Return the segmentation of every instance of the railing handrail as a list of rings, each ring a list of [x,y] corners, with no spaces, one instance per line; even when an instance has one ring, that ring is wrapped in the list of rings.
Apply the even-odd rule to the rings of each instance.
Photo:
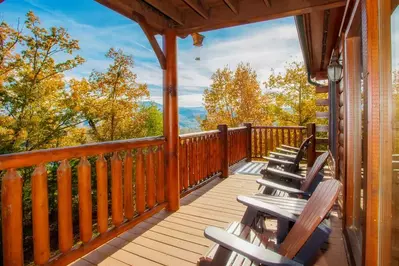
[[[41,164],[42,163],[55,162],[73,158],[79,158],[87,156],[93,156],[122,150],[138,148],[161,145],[165,142],[165,136],[157,136],[155,137],[148,137],[123,140],[102,142],[69,147],[55,148],[32,151],[0,155],[0,170],[15,168],[27,167]]]
[[[228,128],[228,131],[235,131],[247,129],[247,127],[245,126],[239,126],[241,127]]]
[[[211,135],[220,133],[220,131],[218,130],[209,130],[211,131],[206,131],[198,132],[183,134],[179,135],[179,137],[181,140],[191,138],[202,136]]]
[[[306,127],[304,126],[252,126],[252,128],[259,128],[276,129],[306,129]]]

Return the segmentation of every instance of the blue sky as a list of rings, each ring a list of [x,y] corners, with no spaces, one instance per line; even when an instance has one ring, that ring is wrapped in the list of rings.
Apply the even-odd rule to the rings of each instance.
[[[114,12],[92,0],[6,0],[0,6],[0,17],[15,27],[19,17],[22,22],[26,13],[31,10],[40,17],[43,27],[60,26],[65,27],[73,38],[78,39],[81,49],[78,53],[86,59],[86,64],[66,73],[66,79],[87,77],[92,69],[105,70],[109,63],[104,56],[110,47],[121,48],[126,52],[133,55],[135,62],[134,72],[138,75],[138,82],[145,83],[149,86],[151,94],[151,100],[162,103],[162,71],[148,41],[138,25],[134,22]],[[228,65],[233,68],[241,61],[248,62],[257,70],[259,82],[265,81],[273,68],[282,72],[285,62],[294,60],[302,60],[297,34],[293,18],[283,19],[202,33],[206,36],[203,48],[193,48],[191,37],[178,40],[179,50],[178,62],[179,70],[179,106],[201,106],[203,89],[210,85],[210,78],[213,72],[218,68]],[[202,57],[200,61],[193,60],[198,56]],[[157,40],[161,41],[159,35]]]

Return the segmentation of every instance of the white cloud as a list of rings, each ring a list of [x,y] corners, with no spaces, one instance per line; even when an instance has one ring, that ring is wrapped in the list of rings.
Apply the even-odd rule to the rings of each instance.
[[[210,85],[212,73],[228,64],[233,70],[239,62],[248,62],[257,71],[259,82],[265,81],[271,73],[272,67],[278,72],[283,71],[285,62],[293,60],[302,60],[296,29],[292,19],[289,19],[287,24],[287,20],[273,21],[227,29],[218,32],[204,33],[205,37],[203,48],[194,48],[191,44],[191,37],[179,42],[183,44],[178,52],[179,102],[180,106],[200,106],[202,102],[202,91]],[[111,61],[105,59],[104,55],[110,47],[121,48],[127,53],[134,55],[135,65],[134,71],[137,75],[138,82],[147,83],[156,102],[161,102],[163,76],[156,57],[143,32],[137,24],[128,20],[123,20],[122,24],[107,26],[107,22],[102,25],[92,25],[90,18],[79,18],[79,22],[66,13],[52,9],[49,3],[36,0],[29,0],[28,3],[36,7],[35,13],[39,15],[44,26],[62,26],[67,28],[72,38],[78,39],[81,47],[80,54],[87,60],[85,64],[65,74],[67,79],[83,77],[87,77],[93,69],[104,71]],[[162,47],[161,37],[157,35],[157,39]],[[23,17],[23,13],[16,13],[16,17]],[[194,59],[200,55],[200,62]],[[60,56],[60,59],[65,59],[65,56]]]

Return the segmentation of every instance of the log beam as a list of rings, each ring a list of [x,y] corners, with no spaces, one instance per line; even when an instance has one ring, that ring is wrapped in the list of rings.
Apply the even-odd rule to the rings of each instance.
[[[271,1],[269,0],[264,0],[264,2],[267,7],[271,7]]]
[[[164,77],[163,100],[163,113],[164,121],[163,119],[164,134],[166,141],[164,152],[165,157],[165,171],[167,183],[167,192],[168,210],[173,211],[177,211],[180,206],[180,192],[178,164],[178,150],[179,146],[178,123],[178,110],[177,87],[177,47],[176,32],[171,29],[166,29],[164,36],[164,50],[166,57],[166,69],[163,73]]]
[[[149,21],[156,34],[161,34],[165,28],[169,27],[174,22],[169,19],[162,14],[157,13],[145,6],[147,4],[142,2],[126,0],[95,0],[99,3],[111,9],[124,16],[137,22],[134,17],[132,13],[139,13]]]
[[[153,30],[144,17],[139,14],[135,13],[137,14],[134,14],[135,19],[138,23],[142,29],[150,43],[157,57],[161,67],[164,70],[166,70],[166,58],[155,37],[155,34]]]
[[[176,22],[181,25],[184,25],[184,21],[182,13],[170,2],[169,2],[162,0],[143,0],[164,14],[172,19]]]
[[[183,0],[187,5],[191,7],[191,8],[205,19],[208,19],[209,17],[209,13],[204,7],[201,2],[202,1],[196,0]]]
[[[224,1],[231,10],[233,12],[236,14],[239,14],[239,1],[237,0],[224,0]]]

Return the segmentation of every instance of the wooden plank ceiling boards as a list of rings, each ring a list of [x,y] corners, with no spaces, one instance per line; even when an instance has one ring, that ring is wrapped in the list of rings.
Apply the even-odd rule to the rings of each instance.
[[[178,36],[183,37],[195,32],[200,32],[257,22],[290,16],[302,15],[317,11],[323,13],[324,10],[334,9],[345,6],[345,0],[309,0],[305,1],[291,0],[246,0],[245,2],[242,0],[96,0],[97,2],[139,23],[137,17],[133,14],[139,14],[146,19],[149,27],[151,27],[154,34],[162,34],[166,29],[171,28],[175,29]]]

